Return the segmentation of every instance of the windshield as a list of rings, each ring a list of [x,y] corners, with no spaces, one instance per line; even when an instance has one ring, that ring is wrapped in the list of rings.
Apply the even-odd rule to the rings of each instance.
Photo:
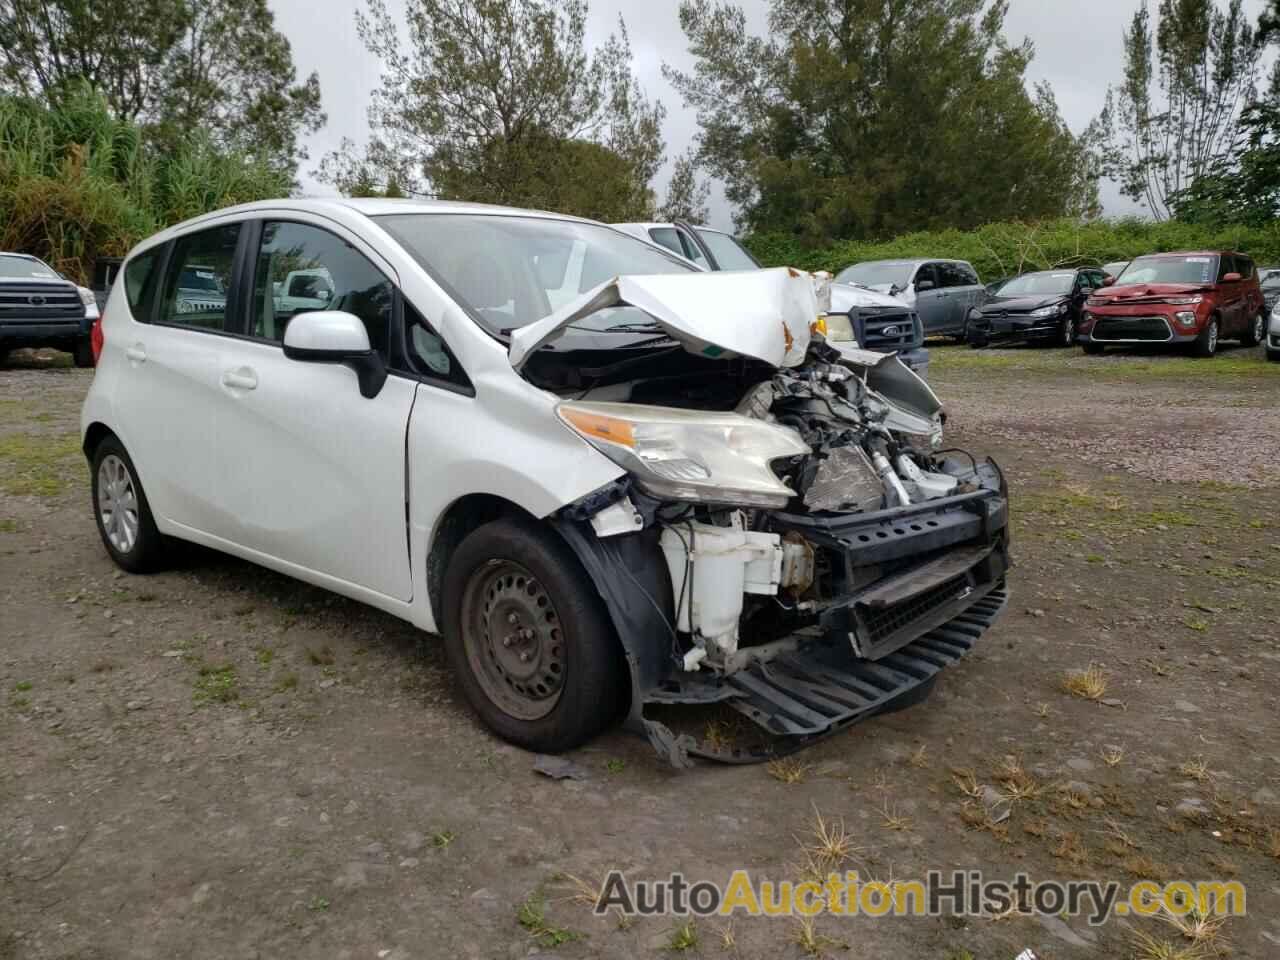
[[[851,265],[839,273],[835,278],[839,282],[859,284],[870,287],[885,286],[894,286],[905,290],[915,268],[915,263],[910,261],[876,261]]]
[[[759,265],[739,243],[735,238],[720,232],[698,228],[697,233],[710,250],[721,270],[753,270],[760,269]]]
[[[692,265],[645,242],[602,225],[549,218],[464,214],[397,214],[374,217],[428,272],[448,286],[457,299],[492,333],[503,333],[537,321],[614,276],[698,272]],[[647,315],[633,309],[610,311],[611,326],[627,323],[653,324]]]
[[[183,270],[180,276],[178,287],[183,290],[222,293],[216,274],[211,268],[201,267],[190,267]]]
[[[0,278],[7,279],[31,279],[56,280],[61,278],[50,267],[39,261],[23,257],[7,256],[0,256]]]
[[[1117,279],[1117,284],[1181,283],[1190,284],[1211,284],[1216,274],[1218,257],[1210,255],[1190,255],[1134,259]]]
[[[1075,277],[1074,272],[1040,272],[1022,275],[1004,282],[997,291],[1001,297],[1047,295],[1061,295],[1071,292]]]

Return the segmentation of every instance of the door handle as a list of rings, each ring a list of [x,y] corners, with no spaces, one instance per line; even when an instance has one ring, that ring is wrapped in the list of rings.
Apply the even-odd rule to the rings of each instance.
[[[258,379],[255,372],[251,368],[243,367],[235,370],[226,371],[222,374],[221,383],[226,387],[245,390],[254,390],[258,384]]]
[[[125,355],[129,360],[141,363],[146,361],[147,355],[143,346],[139,343],[125,348]]]

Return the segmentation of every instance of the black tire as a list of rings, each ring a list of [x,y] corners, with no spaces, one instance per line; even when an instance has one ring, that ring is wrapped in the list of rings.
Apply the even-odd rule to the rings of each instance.
[[[1265,313],[1259,312],[1241,337],[1241,342],[1246,347],[1255,347],[1265,338],[1267,321]]]
[[[463,694],[484,723],[500,737],[526,749],[549,753],[564,752],[597,735],[619,716],[627,702],[627,675],[620,645],[602,600],[571,549],[551,530],[526,519],[502,518],[476,529],[463,540],[450,559],[443,586],[443,634],[446,653]],[[488,632],[490,623],[510,632],[501,638]]]
[[[1266,359],[1271,362],[1280,362],[1280,350],[1276,350],[1266,349]]]
[[[144,574],[161,569],[165,565],[166,540],[158,531],[137,471],[126,450],[114,435],[109,435],[100,442],[93,454],[91,472],[91,501],[96,523],[105,548],[115,563],[129,573]],[[135,508],[131,511],[124,505],[108,509],[110,501],[103,498],[114,498],[117,504],[127,504],[128,500],[122,500],[125,491],[119,487],[121,476],[118,472],[120,465],[124,468]],[[122,522],[133,528],[132,540],[122,533]],[[117,486],[116,492],[103,489],[103,484],[113,480]],[[132,512],[132,523],[126,522]]]
[[[1069,349],[1075,346],[1077,327],[1075,318],[1069,314],[1063,318],[1059,333],[1058,342],[1058,346],[1064,347]]]
[[[87,336],[77,340],[72,351],[75,366],[79,368],[91,368],[95,366],[91,340]]]
[[[981,349],[989,346],[989,340],[985,338],[977,336],[974,336],[968,339],[969,346],[973,349]]]
[[[1105,346],[1089,341],[1085,341],[1082,345],[1084,352],[1089,355],[1101,355],[1105,350]]]
[[[1204,328],[1193,343],[1192,351],[1195,356],[1203,358],[1210,358],[1216,354],[1220,335],[1220,323],[1217,316],[1212,316]]]

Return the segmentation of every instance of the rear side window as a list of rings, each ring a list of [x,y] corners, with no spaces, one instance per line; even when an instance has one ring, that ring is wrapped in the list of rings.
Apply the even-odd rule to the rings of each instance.
[[[964,279],[963,285],[967,285],[976,286],[981,285],[978,275],[973,267],[968,262],[960,262],[954,265],[957,267]]]
[[[133,318],[141,322],[146,322],[150,320],[151,305],[154,299],[155,280],[163,246],[141,253],[130,261],[124,272],[124,292]]]
[[[214,331],[227,330],[227,301],[241,225],[237,223],[215,227],[175,239],[166,275],[159,317],[160,322]]]

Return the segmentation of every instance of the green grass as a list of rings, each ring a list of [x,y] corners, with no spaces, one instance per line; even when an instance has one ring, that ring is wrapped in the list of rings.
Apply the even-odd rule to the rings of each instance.
[[[57,496],[66,486],[69,458],[80,453],[79,438],[75,435],[36,436],[25,434],[13,434],[0,438],[0,489],[9,494],[23,496]]]
[[[227,664],[216,666],[205,665],[201,667],[195,683],[194,701],[198,704],[203,704],[211,702],[228,703],[239,699],[238,680],[233,665]]]
[[[1209,360],[1176,355],[1136,356],[1118,353],[1099,358],[1085,356],[1081,351],[1033,350],[1000,351],[957,349],[938,349],[930,353],[930,375],[945,375],[949,373],[1009,373],[1082,377],[1088,379],[1114,381],[1136,380],[1181,382],[1192,381],[1247,380],[1269,381],[1280,385],[1280,367],[1266,362],[1255,353],[1217,356]]]
[[[540,897],[534,894],[517,908],[517,921],[541,947],[550,949],[581,938],[581,934],[568,929],[556,926],[548,921],[546,915],[546,902]]]

